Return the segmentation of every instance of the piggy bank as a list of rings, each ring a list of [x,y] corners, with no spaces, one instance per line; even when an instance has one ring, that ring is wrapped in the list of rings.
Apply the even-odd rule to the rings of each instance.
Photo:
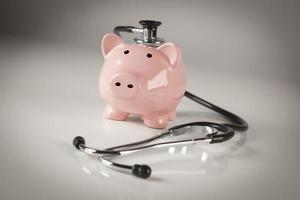
[[[104,63],[100,75],[99,83],[101,96],[108,103],[104,111],[104,116],[109,119],[116,120],[127,120],[128,116],[132,114],[141,116],[145,125],[154,128],[164,128],[168,126],[168,121],[176,119],[176,108],[184,94],[186,87],[186,77],[185,66],[182,61],[180,49],[173,43],[164,43],[158,47],[154,47],[138,44],[126,44],[117,34],[109,33],[103,37],[102,44],[102,51],[104,58]]]

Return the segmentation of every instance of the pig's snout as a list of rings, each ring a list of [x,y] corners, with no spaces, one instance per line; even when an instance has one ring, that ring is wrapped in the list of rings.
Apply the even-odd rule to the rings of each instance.
[[[136,78],[132,75],[125,73],[121,73],[112,77],[110,83],[111,90],[113,95],[118,98],[122,98],[126,99],[127,98],[131,98],[135,96],[139,89],[140,85]]]

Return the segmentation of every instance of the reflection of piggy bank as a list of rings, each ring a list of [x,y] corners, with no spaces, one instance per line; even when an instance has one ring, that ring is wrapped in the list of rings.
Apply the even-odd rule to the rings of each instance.
[[[145,125],[155,128],[165,128],[169,120],[175,119],[176,115],[176,108],[185,91],[186,81],[185,67],[182,61],[180,50],[174,43],[165,43],[156,48],[137,44],[125,44],[118,35],[110,33],[105,35],[102,41],[102,50],[105,61],[100,76],[100,93],[103,98],[108,104],[105,110],[105,117],[115,120],[126,120],[129,114],[134,114],[142,116]]]

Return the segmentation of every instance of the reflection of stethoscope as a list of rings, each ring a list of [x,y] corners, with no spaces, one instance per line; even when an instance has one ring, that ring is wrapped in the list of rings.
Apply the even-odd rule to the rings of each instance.
[[[148,178],[151,174],[151,168],[146,165],[141,165],[137,164],[133,165],[127,165],[119,163],[112,161],[115,156],[119,156],[149,148],[167,146],[165,145],[193,144],[202,142],[211,143],[218,143],[226,141],[233,137],[235,132],[233,131],[245,131],[249,128],[247,122],[238,116],[228,111],[217,106],[198,97],[187,91],[183,94],[188,98],[222,115],[233,123],[224,123],[224,124],[209,122],[195,122],[179,125],[172,127],[161,133],[155,136],[136,142],[100,150],[86,146],[84,137],[78,136],[73,139],[73,145],[78,149],[88,154],[98,155],[103,164],[110,167],[114,167],[118,169],[123,169],[129,171],[136,176],[142,178]],[[150,143],[154,141],[159,139],[164,138],[171,136],[177,136],[179,130],[180,135],[185,134],[180,132],[180,131],[187,127],[192,127],[197,126],[208,127],[208,132],[205,136],[195,137],[191,139],[185,139],[166,142]]]

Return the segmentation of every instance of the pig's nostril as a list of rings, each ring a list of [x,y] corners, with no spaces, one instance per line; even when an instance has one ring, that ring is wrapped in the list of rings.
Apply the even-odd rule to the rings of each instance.
[[[132,84],[128,84],[127,87],[129,88],[133,88],[133,85]]]
[[[116,82],[115,85],[117,86],[121,86],[121,83],[120,82]]]

